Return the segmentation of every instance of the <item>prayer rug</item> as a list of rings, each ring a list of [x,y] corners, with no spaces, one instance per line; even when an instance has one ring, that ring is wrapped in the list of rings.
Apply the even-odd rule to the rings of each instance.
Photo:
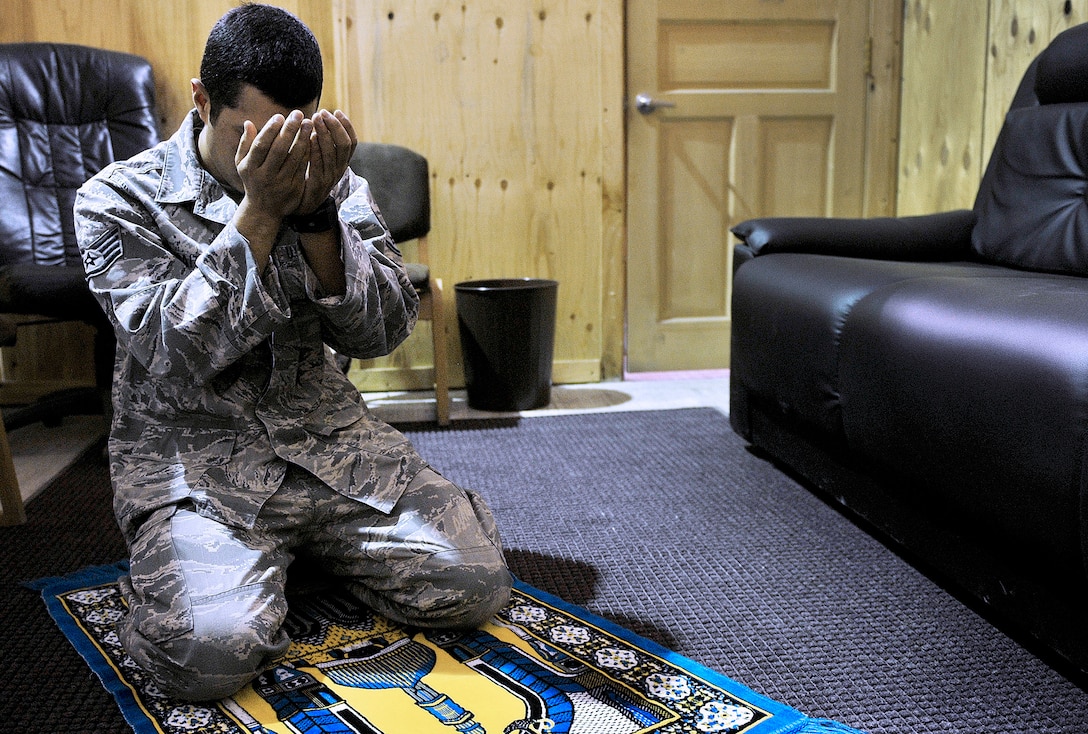
[[[235,696],[207,706],[180,702],[162,696],[121,648],[114,627],[125,609],[115,580],[128,570],[122,562],[34,582],[56,623],[113,695],[136,734],[252,734],[291,733],[426,734],[432,732],[531,734],[742,733],[747,734],[860,733],[836,722],[810,718],[610,622],[518,581],[511,602],[486,626],[472,631],[442,632],[407,629],[376,616],[355,601],[328,589],[290,595],[287,629],[293,641],[286,655]]]

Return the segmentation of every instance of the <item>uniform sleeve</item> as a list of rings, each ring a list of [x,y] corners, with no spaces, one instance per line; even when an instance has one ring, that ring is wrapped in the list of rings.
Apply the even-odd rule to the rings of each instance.
[[[387,355],[406,339],[414,327],[418,315],[419,299],[406,272],[401,256],[376,206],[367,183],[349,170],[338,186],[334,196],[339,202],[341,255],[344,262],[347,289],[341,297],[322,297],[314,275],[307,273],[307,294],[321,309],[324,341],[339,353],[347,356],[365,359]]]
[[[80,189],[75,204],[77,236],[91,290],[113,324],[119,343],[152,374],[160,377],[185,376],[187,381],[206,382],[269,337],[275,325],[290,319],[289,303],[278,285],[275,269],[270,266],[260,278],[247,241],[231,224],[226,225],[203,252],[175,252],[162,238],[160,225],[165,224],[166,214],[128,191],[122,180],[99,174]]]

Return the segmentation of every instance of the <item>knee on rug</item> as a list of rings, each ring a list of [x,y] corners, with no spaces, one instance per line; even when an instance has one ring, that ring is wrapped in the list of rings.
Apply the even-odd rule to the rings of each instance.
[[[290,641],[282,628],[282,615],[271,616],[230,614],[220,610],[194,614],[194,626],[189,632],[155,642],[128,617],[122,623],[119,630],[124,647],[138,664],[150,675],[164,695],[187,701],[208,701],[220,699],[235,693],[249,682],[265,667],[285,652]]]
[[[405,623],[431,628],[475,628],[485,623],[509,602],[512,584],[512,578],[499,552],[492,547],[467,551],[461,550],[434,554],[429,560],[426,570],[406,592]]]

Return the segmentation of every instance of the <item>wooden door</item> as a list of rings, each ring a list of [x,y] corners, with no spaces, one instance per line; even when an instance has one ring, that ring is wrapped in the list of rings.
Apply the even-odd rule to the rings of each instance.
[[[867,181],[872,162],[867,159],[867,140],[887,141],[877,152],[886,159],[895,137],[893,116],[867,114],[868,101],[874,91],[869,4],[853,0],[644,0],[628,4],[627,84],[628,88],[628,298],[627,371],[721,369],[729,366],[732,225],[751,217],[816,215],[857,216],[881,211],[891,199],[894,165],[881,160],[881,174]],[[883,119],[890,130],[875,133],[868,125]],[[871,185],[884,186],[874,197]]]

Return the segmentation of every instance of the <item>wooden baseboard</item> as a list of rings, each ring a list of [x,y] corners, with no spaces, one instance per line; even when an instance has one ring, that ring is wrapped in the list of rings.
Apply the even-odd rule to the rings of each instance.
[[[434,384],[434,370],[431,366],[413,367],[393,366],[361,367],[356,360],[349,372],[349,378],[361,392],[381,392],[423,390],[433,389]],[[560,360],[553,363],[552,380],[554,384],[576,384],[597,382],[601,380],[601,363],[597,360]],[[464,387],[463,376],[459,367],[451,373],[451,387]]]

